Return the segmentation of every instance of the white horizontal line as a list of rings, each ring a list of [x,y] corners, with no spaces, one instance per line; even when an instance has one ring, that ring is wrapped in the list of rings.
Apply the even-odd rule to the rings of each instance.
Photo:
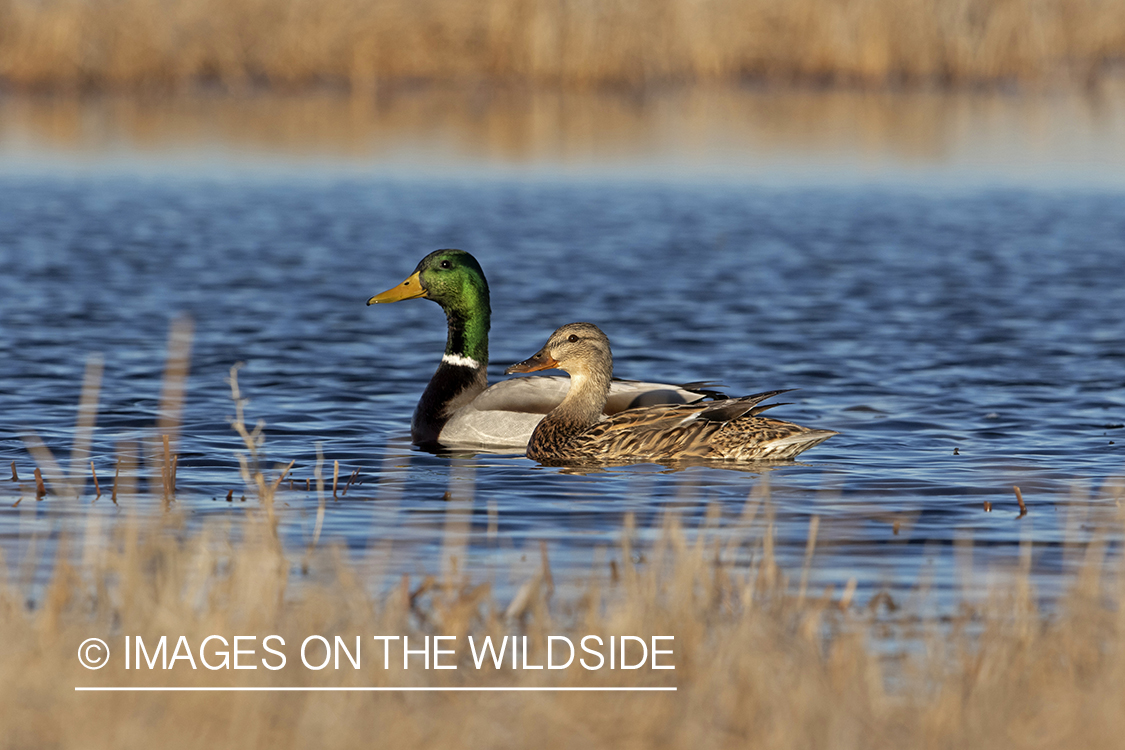
[[[453,365],[474,368],[479,368],[480,366],[479,362],[471,358],[455,354],[447,354],[449,353],[443,355],[442,362]]]
[[[368,687],[364,686],[352,687],[279,686],[267,687],[186,687],[164,686],[129,687],[88,687],[78,686],[74,688],[76,692],[318,692],[322,691],[329,692],[640,692],[677,691],[677,687],[622,687],[618,686],[602,687]]]

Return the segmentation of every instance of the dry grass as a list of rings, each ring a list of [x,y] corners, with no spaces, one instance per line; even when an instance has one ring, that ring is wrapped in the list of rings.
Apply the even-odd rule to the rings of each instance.
[[[643,567],[625,566],[615,580],[599,572],[579,598],[552,597],[547,570],[528,570],[528,583],[512,603],[496,601],[488,588],[456,577],[409,583],[378,597],[344,554],[323,550],[301,563],[279,545],[265,514],[256,512],[232,529],[219,525],[188,535],[176,513],[120,523],[107,535],[93,524],[60,555],[53,576],[31,610],[20,584],[0,590],[0,702],[4,707],[5,745],[13,747],[292,747],[349,747],[371,744],[399,747],[558,747],[1008,747],[1118,747],[1125,724],[1125,611],[1116,563],[1106,567],[1095,544],[1071,595],[1051,618],[1038,613],[1026,575],[982,606],[967,608],[952,622],[919,622],[909,630],[919,647],[892,661],[880,656],[875,641],[886,642],[886,622],[876,612],[832,591],[801,597],[777,568],[770,553],[768,529],[741,540],[757,549],[756,565],[737,567],[721,562],[728,545],[690,539],[672,524]],[[383,669],[380,656],[367,651],[362,670],[311,672],[295,665],[294,645],[313,633],[327,636],[434,635],[467,635],[527,634],[534,643],[548,634],[670,634],[675,636],[675,672],[474,670],[465,658],[457,671]],[[186,637],[194,645],[210,634],[263,636],[274,633],[284,636],[291,664],[278,672],[189,669],[124,671],[121,665],[123,635]],[[597,686],[614,685],[677,685],[675,694],[209,693],[171,694],[73,693],[75,685]],[[85,671],[75,661],[76,646],[89,636],[101,636],[117,651],[117,658],[103,671]]]
[[[334,84],[366,89],[381,81],[512,82],[574,86],[616,85],[639,86],[660,82],[753,79],[871,84],[995,82],[1009,80],[1094,80],[1108,67],[1125,62],[1125,2],[1121,0],[611,0],[331,0],[0,0],[0,79],[15,87],[52,89],[178,87],[212,81],[236,88],[259,84],[288,88]]]

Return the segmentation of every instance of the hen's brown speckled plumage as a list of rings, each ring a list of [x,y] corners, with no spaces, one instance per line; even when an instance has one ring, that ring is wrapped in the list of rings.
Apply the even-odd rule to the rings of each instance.
[[[739,417],[727,418],[722,415],[723,408],[745,401],[751,404],[782,392],[775,391],[713,404],[705,403],[670,407],[658,406],[624,412],[590,425],[569,420],[545,418],[534,432],[528,447],[527,456],[544,463],[565,463],[584,460],[713,458],[739,460],[790,459],[837,433],[826,430],[812,430],[795,424],[756,415],[772,405],[748,409]]]
[[[762,405],[763,401],[786,391],[770,391],[740,398],[673,406],[652,406],[603,417],[601,409],[612,373],[612,356],[606,336],[590,323],[572,323],[557,330],[537,355],[509,369],[510,373],[557,367],[571,373],[571,388],[563,402],[538,424],[528,445],[527,456],[542,463],[561,464],[589,461],[710,459],[751,460],[789,459],[838,433],[828,430],[816,430],[758,415],[777,404]]]

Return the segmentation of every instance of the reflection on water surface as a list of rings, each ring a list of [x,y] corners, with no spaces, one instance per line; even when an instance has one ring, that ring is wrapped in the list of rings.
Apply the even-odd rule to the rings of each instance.
[[[1110,79],[1091,91],[1015,94],[996,91],[896,93],[853,91],[684,88],[639,95],[501,91],[389,90],[375,97],[351,97],[329,93],[288,97],[276,95],[151,98],[61,98],[9,97],[0,99],[0,169],[40,169],[49,163],[72,170],[76,159],[93,165],[172,164],[210,170],[242,166],[314,165],[323,169],[466,175],[518,171],[630,174],[663,178],[724,177],[762,182],[866,180],[889,176],[917,180],[1122,184],[1125,167],[1125,80]]]

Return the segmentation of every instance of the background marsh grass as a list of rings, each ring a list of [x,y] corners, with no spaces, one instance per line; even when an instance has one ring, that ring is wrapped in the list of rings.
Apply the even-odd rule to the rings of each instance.
[[[1125,3],[1120,0],[716,0],[561,0],[379,0],[290,1],[250,0],[3,0],[0,4],[0,80],[18,89],[171,88],[216,82],[235,89],[259,84],[294,89],[330,84],[365,89],[383,81],[510,82],[584,87],[607,85],[636,86],[672,81],[729,81],[749,79],[867,84],[970,83],[1063,79],[1089,82],[1125,59]]]

